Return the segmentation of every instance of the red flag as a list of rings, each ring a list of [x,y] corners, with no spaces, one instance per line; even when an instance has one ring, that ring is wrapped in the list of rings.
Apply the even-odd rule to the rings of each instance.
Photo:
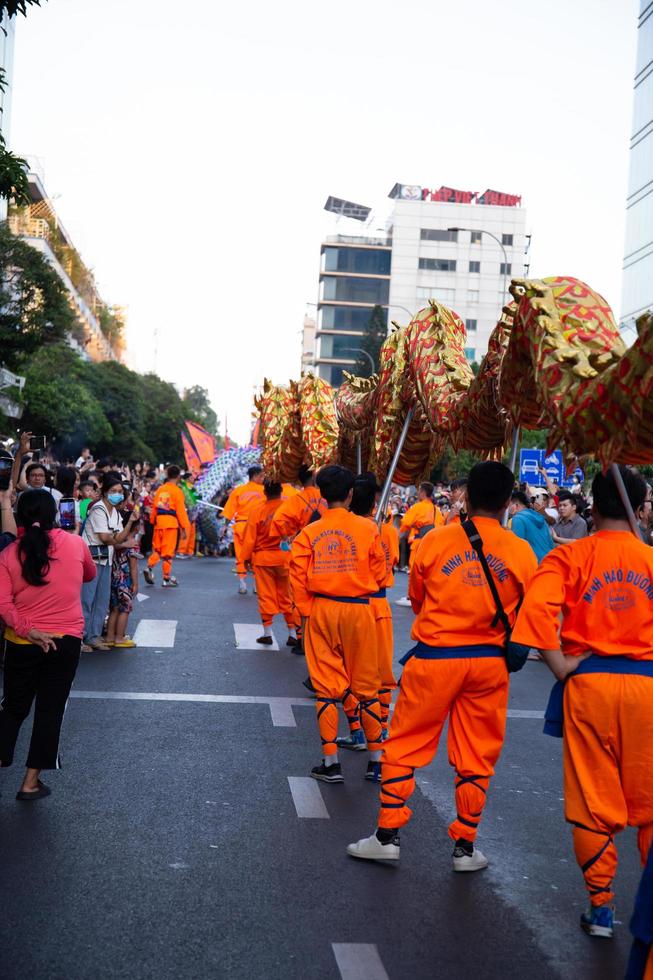
[[[194,447],[191,443],[185,432],[181,431],[181,437],[186,463],[189,470],[196,476],[201,472],[201,462],[197,453]]]
[[[254,424],[252,431],[250,440],[250,444],[254,447],[259,447],[260,427],[260,419],[257,419]]]
[[[201,464],[209,463],[213,463],[217,454],[215,437],[210,434],[201,426],[194,422],[186,421],[186,425],[190,439],[195,449]]]

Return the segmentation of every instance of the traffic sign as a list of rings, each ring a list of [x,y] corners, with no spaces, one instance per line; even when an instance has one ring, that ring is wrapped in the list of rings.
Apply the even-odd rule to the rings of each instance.
[[[573,474],[566,476],[566,469],[561,451],[557,450],[548,455],[545,450],[537,449],[520,449],[520,465],[519,478],[520,482],[526,482],[533,486],[546,486],[544,477],[539,471],[540,466],[544,468],[550,480],[560,487],[570,487],[574,484],[573,477],[578,476],[582,483],[584,476],[583,471],[578,467]]]

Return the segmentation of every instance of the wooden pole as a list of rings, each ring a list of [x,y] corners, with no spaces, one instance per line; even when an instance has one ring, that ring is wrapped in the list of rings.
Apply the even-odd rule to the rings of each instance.
[[[414,413],[412,406],[408,411],[389,470],[388,471],[379,502],[377,511],[376,520],[379,528],[384,521],[390,494],[391,486],[395,471],[407,436]]]

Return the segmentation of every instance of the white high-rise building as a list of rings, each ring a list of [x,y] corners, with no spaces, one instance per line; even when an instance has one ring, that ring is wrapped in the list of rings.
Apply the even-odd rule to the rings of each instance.
[[[389,196],[394,202],[385,237],[335,235],[322,243],[316,338],[314,358],[318,373],[336,387],[342,381],[343,371],[351,371],[359,357],[361,341],[374,308],[379,306],[389,327],[392,320],[404,325],[433,298],[456,311],[467,327],[466,353],[469,361],[480,361],[487,350],[488,339],[498,320],[503,306],[511,298],[507,290],[511,279],[522,277],[526,273],[527,217],[519,196],[487,190],[481,193],[442,187],[435,191],[418,185],[395,184]]]
[[[621,321],[625,328],[634,328],[634,320],[640,313],[653,308],[653,1],[640,0],[636,70],[634,85],[634,106],[630,152],[630,166],[627,205],[626,234],[623,270]],[[626,340],[632,340],[634,335],[630,332]]]
[[[396,203],[389,221],[388,231],[392,238],[392,256],[389,301],[389,319],[404,325],[408,322],[408,314],[426,306],[429,299],[436,299],[457,312],[467,326],[467,356],[470,361],[480,361],[487,349],[488,339],[498,320],[502,307],[510,298],[507,289],[512,278],[524,276],[528,240],[526,232],[527,217],[519,196],[487,190],[482,194],[444,187],[432,190],[413,185],[397,185],[390,192]]]

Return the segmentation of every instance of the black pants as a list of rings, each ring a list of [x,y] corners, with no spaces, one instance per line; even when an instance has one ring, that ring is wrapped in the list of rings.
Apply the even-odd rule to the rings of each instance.
[[[146,520],[144,526],[143,534],[140,543],[140,553],[147,556],[152,552],[153,526],[148,519]]]
[[[5,641],[4,679],[3,701],[0,705],[0,765],[6,767],[12,765],[16,742],[22,723],[28,715],[35,699],[34,721],[26,767],[37,769],[60,769],[59,751],[59,739],[65,708],[80,657],[81,640],[71,635],[56,639],[56,650],[45,653],[36,645],[23,645]]]

